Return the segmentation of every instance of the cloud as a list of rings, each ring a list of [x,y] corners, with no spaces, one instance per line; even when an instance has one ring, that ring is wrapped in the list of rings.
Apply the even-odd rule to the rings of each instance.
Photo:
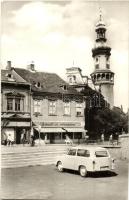
[[[96,24],[98,17],[98,3],[92,2],[89,3],[84,1],[69,1],[63,4],[58,2],[54,3],[50,2],[26,2],[18,10],[11,10],[11,14],[3,22],[5,23],[3,27],[5,26],[1,40],[2,54],[2,61],[4,64],[7,60],[11,59],[16,67],[26,66],[31,60],[35,61],[37,70],[43,71],[54,72],[65,78],[65,68],[71,67],[74,59],[75,66],[80,67],[84,75],[88,75],[93,71],[94,65],[91,50],[94,45],[95,37],[94,25]],[[111,63],[111,67],[115,74],[115,101],[116,105],[123,103],[127,108],[127,102],[122,97],[120,100],[120,92],[123,96],[127,96],[127,87],[123,87],[127,84],[128,76],[127,78],[128,70],[128,31],[127,29],[128,21],[119,19],[114,12],[108,12],[108,9],[113,8],[108,5],[103,8],[103,15],[106,16],[107,25],[107,36],[109,44],[112,48]],[[119,9],[115,10],[120,14]]]

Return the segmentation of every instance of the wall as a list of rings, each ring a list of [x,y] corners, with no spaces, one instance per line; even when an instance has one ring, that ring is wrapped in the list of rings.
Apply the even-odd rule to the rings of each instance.
[[[124,135],[120,135],[119,139],[120,137],[119,141],[120,139],[121,149],[121,156],[124,160],[125,159],[129,160],[129,134],[122,134]]]
[[[129,162],[129,134],[122,134],[124,135],[120,135],[119,138],[119,142],[120,146],[119,147],[115,147],[115,146],[111,148],[110,146],[108,149],[112,156],[113,157],[117,159],[128,160]]]

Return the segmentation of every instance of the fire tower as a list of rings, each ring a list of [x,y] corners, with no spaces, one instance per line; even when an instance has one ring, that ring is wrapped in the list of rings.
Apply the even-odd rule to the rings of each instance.
[[[112,108],[114,104],[114,95],[113,91],[114,81],[114,74],[110,69],[110,61],[111,49],[106,43],[107,39],[106,38],[106,26],[103,20],[102,19],[102,15],[100,12],[100,15],[98,23],[96,25],[95,29],[97,37],[96,39],[95,46],[92,50],[92,56],[94,60],[94,67],[95,67],[94,71],[91,75],[92,80],[95,86],[98,86],[101,93],[104,97],[106,101],[110,104],[110,108]]]

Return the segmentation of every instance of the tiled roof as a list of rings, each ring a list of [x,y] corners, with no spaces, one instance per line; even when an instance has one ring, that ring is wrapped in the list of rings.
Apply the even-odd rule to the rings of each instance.
[[[14,72],[14,70],[8,70],[5,69],[1,70],[1,81],[7,82],[22,83],[27,83],[24,79]]]
[[[18,74],[25,80],[32,84],[32,90],[36,92],[43,92],[58,93],[75,94],[79,94],[75,89],[71,87],[62,79],[56,74],[55,73],[37,72],[38,71],[33,72],[29,70],[21,68],[14,68],[15,72]],[[62,86],[64,85],[68,85],[68,90],[64,90]],[[37,87],[37,85],[39,82],[40,87]]]

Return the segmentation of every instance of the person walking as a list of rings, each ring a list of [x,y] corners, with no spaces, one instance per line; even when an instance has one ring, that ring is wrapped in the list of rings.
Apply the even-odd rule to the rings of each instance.
[[[101,137],[101,142],[104,143],[104,134],[102,134]]]
[[[12,145],[13,141],[11,134],[8,134],[7,139],[7,145],[10,146]]]
[[[113,144],[113,138],[112,133],[109,138],[109,144]]]
[[[23,131],[21,134],[21,140],[20,138],[21,142],[20,143],[24,145],[22,146],[24,146],[26,138],[26,134],[24,128]]]

